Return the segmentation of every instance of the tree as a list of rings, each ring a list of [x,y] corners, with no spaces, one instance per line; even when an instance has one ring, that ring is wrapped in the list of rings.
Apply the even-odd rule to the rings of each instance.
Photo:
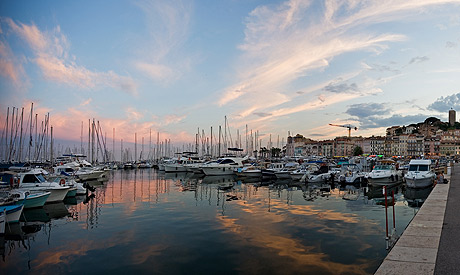
[[[363,153],[363,151],[361,147],[360,146],[356,146],[353,151],[353,155],[356,156],[362,155]]]

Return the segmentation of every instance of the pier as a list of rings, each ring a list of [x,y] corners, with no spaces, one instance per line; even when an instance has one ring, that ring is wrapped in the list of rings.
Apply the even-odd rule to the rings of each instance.
[[[460,220],[457,213],[460,206],[460,195],[457,190],[460,179],[460,165],[452,166],[451,174],[445,177],[450,180],[448,184],[437,184],[414,218],[405,230],[395,245],[386,257],[375,274],[457,274],[460,269],[460,238],[458,238]]]

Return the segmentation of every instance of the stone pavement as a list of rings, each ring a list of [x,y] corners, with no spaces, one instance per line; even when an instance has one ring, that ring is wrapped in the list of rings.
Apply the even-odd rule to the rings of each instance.
[[[460,164],[453,167],[451,180],[448,196],[447,203],[439,246],[434,274],[460,274]]]
[[[449,269],[438,270],[441,263],[437,261],[445,257],[438,253],[438,248],[441,252],[445,247],[448,251],[452,248],[440,241],[442,234],[444,239],[445,230],[442,223],[450,223],[450,219],[458,219],[458,217],[445,216],[446,208],[451,182],[449,179],[449,184],[437,184],[431,193],[395,245],[384,260],[375,274],[434,274],[436,269],[436,274],[451,274]],[[460,165],[457,169],[453,168],[453,172],[452,177],[453,181],[460,181]],[[456,256],[457,261],[457,265],[460,264],[460,257]],[[456,242],[456,250],[460,249]],[[455,261],[455,259],[448,257],[447,259]],[[456,274],[460,274],[460,269],[458,269]],[[451,264],[450,263],[442,264],[442,266]],[[445,241],[450,242],[450,237]],[[460,199],[457,203],[460,204]]]

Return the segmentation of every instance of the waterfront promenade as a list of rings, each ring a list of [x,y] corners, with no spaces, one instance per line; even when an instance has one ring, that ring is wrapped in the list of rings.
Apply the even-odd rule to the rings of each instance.
[[[375,274],[458,274],[460,267],[460,215],[457,213],[460,208],[460,195],[458,192],[460,181],[460,165],[454,165],[452,169],[448,184],[437,184],[429,196],[393,248],[389,253]]]

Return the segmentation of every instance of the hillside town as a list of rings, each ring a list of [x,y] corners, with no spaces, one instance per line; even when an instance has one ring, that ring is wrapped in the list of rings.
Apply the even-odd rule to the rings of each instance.
[[[316,156],[329,157],[361,155],[383,155],[387,157],[399,156],[408,157],[418,157],[422,156],[434,158],[444,156],[454,157],[460,155],[460,124],[456,120],[456,110],[449,110],[449,122],[443,122],[439,119],[434,117],[429,117],[423,122],[406,126],[394,126],[387,128],[385,136],[357,137],[337,137],[331,140],[324,140],[318,141],[307,138],[300,134],[288,137],[286,147],[286,156]]]

